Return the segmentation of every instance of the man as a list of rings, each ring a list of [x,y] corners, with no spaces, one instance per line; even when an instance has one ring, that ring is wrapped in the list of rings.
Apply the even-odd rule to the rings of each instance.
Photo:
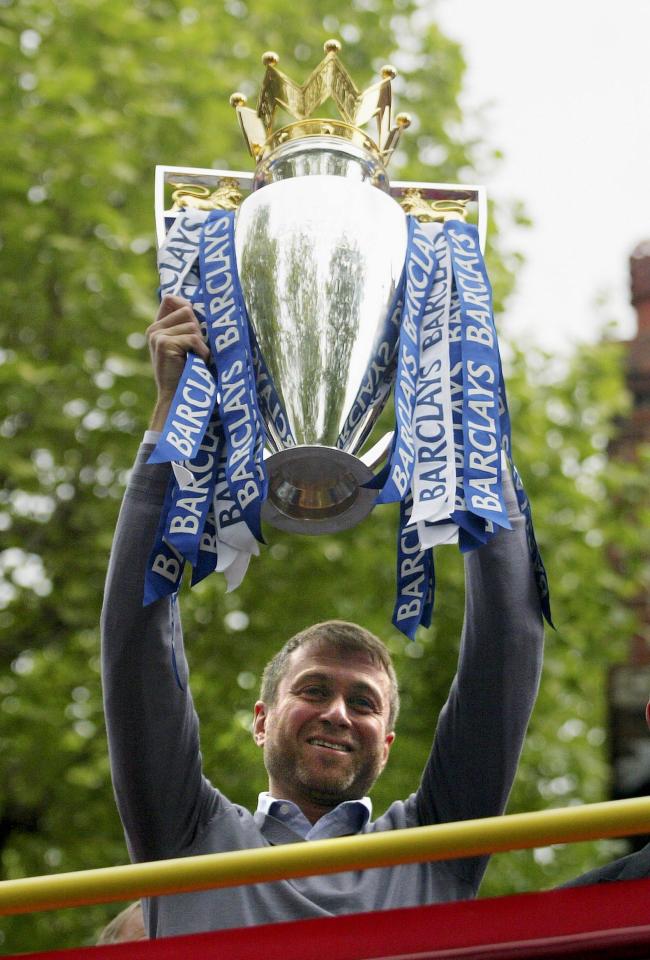
[[[500,532],[490,543],[466,557],[466,610],[458,671],[438,723],[432,751],[417,790],[373,822],[367,793],[385,766],[393,742],[398,703],[397,686],[388,651],[378,639],[359,627],[334,621],[309,628],[293,638],[268,665],[254,713],[254,736],[263,753],[270,783],[254,815],[221,794],[202,773],[198,723],[189,691],[179,612],[173,598],[142,607],[144,569],[154,539],[170,465],[145,465],[157,434],[149,435],[142,447],[126,493],[115,535],[102,619],[104,696],[115,790],[131,856],[140,861],[252,848],[355,833],[366,833],[499,814],[505,807],[539,680],[543,635],[540,608],[526,543],[524,525],[511,484],[506,494],[514,530]],[[150,937],[422,904],[474,896],[488,858],[417,864],[157,898],[144,903]],[[208,358],[191,306],[177,297],[166,297],[148,334],[158,393],[151,429],[161,430],[188,350]],[[179,676],[175,677],[171,662],[172,646]]]
[[[608,864],[590,871],[563,885],[565,887],[588,885],[624,880],[644,879],[650,877],[650,843],[631,854],[615,860]],[[647,724],[650,729],[650,701],[646,707],[645,715]]]
[[[135,901],[114,917],[101,932],[96,945],[102,945],[118,943],[139,941],[148,939],[145,933],[143,915],[140,901]]]

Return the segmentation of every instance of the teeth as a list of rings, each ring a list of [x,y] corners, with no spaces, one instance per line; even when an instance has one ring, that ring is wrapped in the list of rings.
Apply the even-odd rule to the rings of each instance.
[[[316,745],[324,747],[342,752],[348,752],[348,748],[344,745],[336,744],[322,740],[318,739],[313,739],[309,741],[312,745]]]

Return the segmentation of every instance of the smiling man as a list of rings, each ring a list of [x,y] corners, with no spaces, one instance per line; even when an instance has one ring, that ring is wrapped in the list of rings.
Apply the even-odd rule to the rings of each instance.
[[[524,524],[511,483],[505,493],[513,530],[502,530],[489,544],[465,556],[466,603],[457,674],[440,717],[430,719],[436,734],[418,786],[374,820],[368,793],[385,766],[394,740],[399,701],[395,672],[386,645],[362,627],[339,621],[316,624],[292,637],[266,667],[252,729],[268,772],[268,791],[261,794],[254,814],[228,798],[203,774],[198,723],[189,688],[180,617],[174,597],[142,607],[145,566],[153,544],[170,471],[169,464],[146,465],[164,420],[188,351],[208,356],[189,303],[167,296],[148,334],[159,398],[128,485],[115,534],[102,616],[102,654],[105,707],[115,793],[132,859],[140,861],[246,849],[496,815],[504,811],[539,681],[543,634],[540,607],[528,552]],[[414,864],[156,898],[143,903],[150,937],[425,904],[475,896],[488,858],[469,858],[455,861]]]
[[[268,797],[282,797],[296,806],[296,813],[313,824],[339,804],[359,799],[368,792],[384,768],[395,736],[393,730],[398,708],[397,680],[385,647],[370,633],[355,625],[336,620],[307,629],[287,643],[266,667],[262,683],[261,698],[254,707],[254,735],[256,743],[263,747],[265,764],[269,779]]]

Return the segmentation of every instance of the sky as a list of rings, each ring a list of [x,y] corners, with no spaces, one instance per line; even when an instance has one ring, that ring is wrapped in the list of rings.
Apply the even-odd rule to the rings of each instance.
[[[527,264],[518,272],[517,293],[510,300],[503,320],[510,333],[554,351],[563,351],[580,342],[597,338],[604,318],[616,320],[621,337],[634,336],[635,316],[629,301],[629,256],[641,241],[650,240],[650,0],[545,0],[544,4],[509,0],[437,0],[434,16],[445,34],[461,42],[467,66],[463,103],[468,131],[479,129],[484,140],[505,153],[503,162],[485,164],[484,182],[489,196],[505,204],[521,199],[534,223],[532,229],[513,228],[504,233],[505,244],[526,254]]]

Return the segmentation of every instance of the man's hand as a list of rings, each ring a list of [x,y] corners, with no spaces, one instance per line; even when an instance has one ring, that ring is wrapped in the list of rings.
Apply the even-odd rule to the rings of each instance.
[[[210,352],[201,335],[199,323],[188,301],[178,296],[167,295],[163,298],[155,320],[146,331],[157,388],[157,399],[150,425],[151,430],[162,430],[179,380],[183,370],[187,354],[191,351],[208,363],[210,356]]]

